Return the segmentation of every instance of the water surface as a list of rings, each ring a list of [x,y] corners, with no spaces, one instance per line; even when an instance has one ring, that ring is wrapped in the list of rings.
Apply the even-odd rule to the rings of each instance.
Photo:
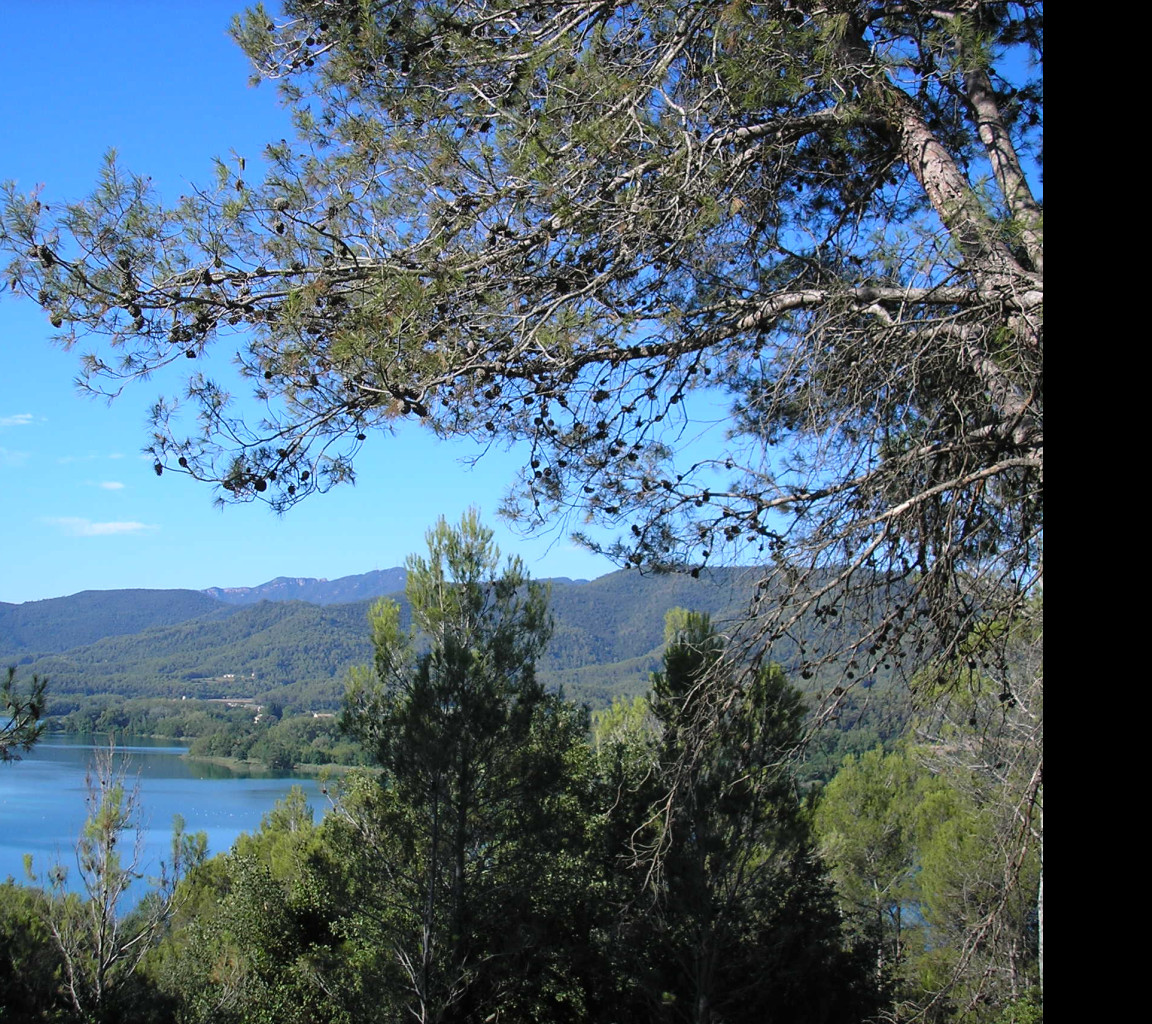
[[[225,767],[184,757],[186,747],[146,739],[126,738],[117,741],[115,765],[126,767],[127,788],[139,785],[140,821],[143,845],[141,869],[145,874],[158,874],[160,858],[169,859],[174,813],[183,816],[187,832],[206,831],[210,856],[227,851],[242,832],[253,832],[278,799],[285,797],[293,785],[301,786],[318,819],[328,805],[316,780],[273,771],[239,775]],[[68,867],[70,887],[77,885],[74,846],[87,816],[85,775],[89,772],[98,749],[107,750],[107,737],[56,735],[44,737],[21,761],[0,765],[0,882],[9,875],[19,882],[25,882],[24,855],[32,853],[34,870],[41,876],[56,862]]]

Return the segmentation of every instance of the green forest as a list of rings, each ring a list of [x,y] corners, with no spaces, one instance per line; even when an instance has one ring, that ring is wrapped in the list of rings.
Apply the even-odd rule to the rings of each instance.
[[[263,601],[237,608],[192,591],[125,590],[88,592],[52,600],[0,606],[0,663],[17,664],[23,672],[50,676],[53,682],[52,716],[73,709],[74,698],[111,693],[123,698],[268,698],[301,708],[329,711],[339,708],[346,670],[370,657],[371,645],[363,627],[372,600],[316,604],[299,601]],[[615,695],[634,696],[645,687],[662,639],[662,615],[669,606],[692,605],[726,623],[738,618],[747,606],[755,581],[750,569],[715,568],[694,579],[685,574],[640,575],[634,571],[612,573],[587,583],[550,582],[551,603],[557,622],[553,640],[538,666],[548,686],[563,686],[578,698],[597,706]],[[403,592],[393,595],[407,612]]]
[[[97,591],[0,609],[0,636],[7,660],[19,662],[20,673],[52,679],[44,710],[45,729],[80,734],[115,732],[190,742],[193,754],[278,768],[365,764],[364,752],[341,735],[337,722],[348,670],[371,657],[371,640],[364,627],[373,601],[318,606],[299,601],[262,601],[244,608],[224,607],[190,591]],[[536,661],[536,673],[544,686],[594,710],[645,694],[662,654],[666,611],[685,606],[709,614],[720,631],[738,623],[754,592],[754,569],[710,568],[694,579],[686,574],[613,573],[587,583],[547,582],[553,624],[551,639]],[[806,747],[804,778],[826,780],[844,755],[896,738],[905,730],[912,709],[891,671],[882,664],[860,687],[839,694],[836,719]],[[773,658],[791,669],[798,665],[800,648],[828,626],[809,615],[788,639],[774,645]],[[797,681],[814,708],[835,685],[835,671],[820,671]],[[410,610],[402,591],[394,596],[406,624]]]
[[[318,607],[301,602],[230,605],[174,591],[119,631],[101,631],[99,597],[74,619],[65,607],[0,606],[12,630],[0,759],[35,743],[47,711],[65,728],[135,728],[192,738],[201,753],[296,765],[342,763],[332,811],[316,821],[296,795],[218,858],[176,820],[168,866],[138,907],[123,906],[131,871],[121,840],[137,812],[125,780],[98,768],[75,860],[86,894],[69,893],[59,870],[0,887],[0,1005],[12,1020],[219,1022],[826,1022],[1032,1024],[1043,1019],[1044,9],[1041,0],[620,0],[286,0],[241,12],[230,28],[257,81],[277,89],[296,130],[252,157],[217,158],[214,179],[168,203],[110,152],[90,194],[68,201],[0,184],[3,288],[39,307],[93,395],[156,386],[143,445],[160,485],[198,485],[219,504],[262,503],[278,515],[354,482],[364,446],[408,428],[516,458],[500,517],[530,533],[557,528],[627,572],[549,593],[498,551],[474,512],[429,531],[427,552],[409,557],[404,598]],[[648,579],[661,614],[633,599],[635,578]]]
[[[136,813],[123,780],[107,766],[97,772],[91,816],[76,848],[86,896],[66,892],[58,874],[0,886],[0,1003],[13,1020],[294,1021],[505,1020],[855,1022],[880,1019],[1038,1021],[1038,851],[1015,842],[1016,812],[1007,794],[1026,792],[1022,739],[1036,708],[1022,686],[1008,708],[998,687],[956,666],[957,679],[923,684],[955,691],[946,720],[913,719],[910,734],[842,759],[825,782],[814,775],[806,701],[775,662],[743,674],[738,693],[716,717],[711,698],[741,671],[707,613],[669,609],[661,664],[643,697],[621,698],[595,713],[544,687],[534,670],[554,628],[545,588],[529,580],[516,558],[502,564],[489,532],[473,517],[429,531],[429,552],[409,560],[408,613],[384,598],[370,612],[372,661],[350,673],[339,720],[295,719],[299,742],[342,745],[366,768],[340,776],[336,805],[318,822],[298,789],[227,853],[206,861],[204,839],[174,826],[172,858],[154,888],[136,908],[122,902],[130,870],[117,850]],[[1016,637],[1014,673],[1033,672],[1034,636]],[[971,767],[976,752],[1004,759],[993,774]],[[268,728],[257,743],[275,743],[284,722]]]

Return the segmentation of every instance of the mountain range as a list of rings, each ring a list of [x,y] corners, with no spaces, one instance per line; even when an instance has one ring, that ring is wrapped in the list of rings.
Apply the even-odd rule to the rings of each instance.
[[[32,672],[48,677],[52,695],[109,693],[122,696],[267,697],[315,708],[338,706],[349,667],[372,659],[367,614],[374,598],[391,595],[403,604],[404,568],[393,568],[332,580],[280,577],[256,587],[212,588],[208,590],[134,590],[86,591],[72,596],[16,605],[0,603],[0,664],[19,664],[22,676]],[[756,579],[752,569],[715,569],[696,579],[681,574],[645,575],[626,569],[589,581],[549,580],[554,637],[537,669],[543,681],[575,698],[600,707],[617,694],[642,693],[659,662],[665,612],[677,606],[708,612],[719,622],[742,615]]]
[[[278,601],[298,600],[320,605],[347,603],[369,599],[402,591],[406,580],[406,570],[400,566],[385,570],[376,570],[363,574],[346,576],[333,581],[313,578],[279,577],[255,587],[207,588],[203,593],[224,603],[239,605],[258,603],[263,600]]]

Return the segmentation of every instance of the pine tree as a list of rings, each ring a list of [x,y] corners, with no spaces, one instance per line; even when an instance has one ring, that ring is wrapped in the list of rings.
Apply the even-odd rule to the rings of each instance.
[[[764,600],[751,613],[749,644],[773,639],[839,591],[877,600],[869,625],[807,654],[815,662],[847,652],[861,662],[858,678],[894,657],[954,653],[985,614],[1013,618],[1041,575],[1043,523],[1043,212],[1041,195],[1043,4],[994,2],[873,4],[677,0],[560,4],[531,0],[402,1],[367,5],[333,0],[286,0],[282,17],[255,6],[233,26],[259,77],[280,83],[301,137],[268,145],[263,163],[219,162],[217,178],[165,209],[146,181],[110,163],[87,201],[51,204],[8,187],[0,223],[12,288],[39,301],[65,342],[108,340],[82,367],[91,387],[112,391],[169,363],[192,367],[185,400],[200,409],[197,421],[183,421],[172,401],[157,402],[151,448],[157,467],[215,483],[221,501],[265,499],[278,509],[352,477],[359,446],[403,417],[417,418],[442,435],[525,442],[524,470],[510,507],[534,526],[573,512],[616,532],[621,562],[680,568],[749,557],[764,567]],[[675,457],[700,390],[731,405],[726,438],[685,465]],[[235,328],[246,329],[238,358],[265,415],[247,420],[204,359]]]
[[[7,671],[7,676],[0,690],[0,717],[4,718],[0,726],[0,762],[19,760],[19,750],[29,751],[38,739],[44,726],[40,720],[44,709],[47,680],[34,674],[27,694],[21,693],[16,684],[16,667],[10,666]]]
[[[409,558],[407,593],[413,628],[401,629],[399,604],[383,600],[372,610],[375,667],[356,676],[345,699],[344,725],[372,751],[384,772],[378,787],[362,796],[347,818],[362,838],[357,898],[385,924],[378,937],[391,962],[385,968],[402,993],[397,1001],[419,1020],[481,1020],[498,1006],[507,1019],[559,1018],[579,1014],[580,999],[566,977],[565,946],[579,941],[579,907],[583,900],[581,808],[572,782],[585,751],[586,716],[557,696],[545,694],[533,667],[551,632],[544,588],[528,579],[516,558],[501,568],[491,533],[469,512],[456,529],[441,520],[428,535],[429,556]]]
[[[879,1005],[879,988],[869,982],[861,959],[845,949],[831,889],[818,862],[793,773],[803,730],[804,701],[776,665],[763,667],[718,720],[700,710],[708,701],[710,676],[730,672],[724,643],[704,614],[669,612],[669,640],[663,670],[653,675],[651,709],[662,730],[656,748],[656,792],[660,795],[640,836],[651,838],[644,862],[652,893],[651,909],[640,925],[652,936],[647,984],[653,1014],[660,1019],[705,1024],[712,1021],[856,1022]]]

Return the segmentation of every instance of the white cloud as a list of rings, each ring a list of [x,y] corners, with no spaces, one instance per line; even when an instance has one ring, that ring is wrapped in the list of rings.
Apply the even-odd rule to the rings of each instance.
[[[33,414],[29,413],[21,413],[8,416],[0,417],[0,427],[8,427],[29,425],[33,420]]]
[[[80,517],[56,517],[45,520],[60,527],[67,535],[86,537],[140,534],[157,530],[158,526],[131,521],[109,522],[96,522]]]
[[[110,491],[118,491],[125,488],[125,484],[118,481],[91,481],[86,481],[87,486],[93,486]]]
[[[23,465],[28,459],[30,453],[0,447],[0,467],[9,468],[14,468]]]

